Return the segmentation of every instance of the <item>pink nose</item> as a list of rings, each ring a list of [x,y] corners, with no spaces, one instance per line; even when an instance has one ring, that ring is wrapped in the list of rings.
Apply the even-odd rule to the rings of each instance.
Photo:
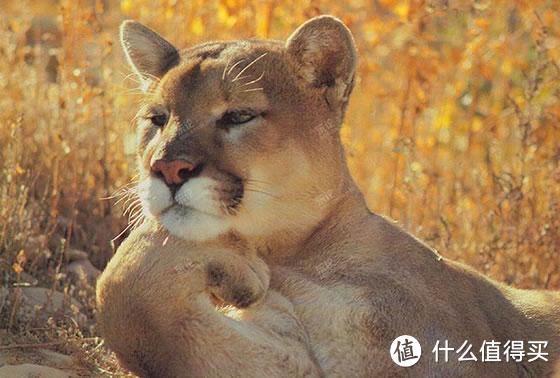
[[[152,162],[151,167],[151,172],[157,176],[163,176],[165,182],[169,185],[175,185],[182,184],[187,181],[190,177],[195,168],[195,166],[189,162],[184,160],[167,160],[159,159]]]

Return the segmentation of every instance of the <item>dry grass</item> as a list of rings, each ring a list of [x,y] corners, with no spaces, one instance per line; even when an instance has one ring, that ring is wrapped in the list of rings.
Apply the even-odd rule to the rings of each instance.
[[[560,4],[553,0],[445,1],[441,0],[309,1],[242,0],[184,1],[162,0],[157,4],[148,0],[4,1],[0,22],[0,262],[3,286],[11,287],[26,272],[38,278],[41,285],[64,291],[82,301],[90,318],[94,315],[91,292],[69,284],[64,271],[64,250],[69,247],[87,250],[94,265],[102,268],[112,253],[111,239],[127,224],[114,200],[102,200],[128,183],[134,173],[131,115],[139,98],[117,45],[117,26],[123,18],[136,18],[160,31],[181,47],[210,39],[224,39],[256,36],[283,39],[306,18],[325,12],[342,17],[354,33],[360,53],[359,77],[343,132],[352,171],[374,211],[390,215],[437,248],[442,254],[468,263],[495,278],[521,287],[560,288],[560,39]],[[10,307],[0,303],[0,326],[23,336],[27,329]],[[94,337],[95,328],[79,329],[81,336]],[[48,334],[42,341],[58,338]],[[50,257],[38,252],[49,249]]]

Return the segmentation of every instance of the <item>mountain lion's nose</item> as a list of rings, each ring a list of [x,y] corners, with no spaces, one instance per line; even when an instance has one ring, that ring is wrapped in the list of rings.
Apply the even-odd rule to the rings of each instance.
[[[151,170],[153,174],[164,179],[165,182],[169,185],[180,185],[187,181],[191,178],[194,177],[199,170],[194,165],[187,161],[183,160],[167,160],[159,159],[152,162],[151,166]]]

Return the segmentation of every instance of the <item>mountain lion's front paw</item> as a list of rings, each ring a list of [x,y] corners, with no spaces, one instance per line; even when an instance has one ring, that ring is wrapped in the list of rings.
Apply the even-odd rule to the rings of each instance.
[[[214,259],[207,264],[206,268],[208,289],[212,298],[216,304],[223,304],[232,305],[238,308],[246,308],[262,299],[268,289],[270,276],[267,265],[258,257],[245,257],[236,254],[227,258]]]

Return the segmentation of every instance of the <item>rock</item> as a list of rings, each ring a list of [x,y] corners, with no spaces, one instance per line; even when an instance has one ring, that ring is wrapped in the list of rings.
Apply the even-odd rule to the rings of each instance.
[[[19,288],[22,292],[24,304],[31,307],[40,306],[45,306],[45,309],[55,311],[63,308],[65,304],[65,294],[45,288],[37,287],[26,287],[24,288]],[[80,307],[79,303],[70,297],[70,304]]]
[[[73,377],[68,373],[59,369],[33,364],[25,363],[27,364],[13,365],[6,365],[0,368],[0,378],[68,378]]]
[[[49,317],[57,315],[72,315],[79,324],[85,324],[87,317],[79,312],[81,306],[79,302],[72,298],[65,298],[64,294],[50,289],[38,287],[17,287],[8,289],[0,289],[0,296],[5,295],[1,292],[8,292],[6,303],[10,306],[16,306],[19,316],[27,321],[35,321],[39,324],[47,320]]]
[[[87,252],[80,250],[71,248],[67,248],[65,252],[69,262],[84,260],[88,260],[88,256],[89,256]]]
[[[42,348],[38,349],[33,348],[27,349],[19,349],[15,348],[4,351],[0,351],[0,367],[6,365],[33,364],[66,370],[73,370],[79,363],[71,356],[63,354],[47,349]],[[4,377],[0,373],[0,378]],[[14,339],[12,337],[12,344]]]
[[[64,294],[60,292],[45,288],[37,287],[19,287],[10,289],[9,301],[13,301],[20,296],[20,304],[18,311],[20,315],[29,320],[33,320],[39,324],[45,321],[50,317],[60,315],[72,316],[75,321],[81,326],[86,326],[88,322],[87,316],[80,312],[81,306],[79,302],[73,298],[66,298]]]
[[[45,349],[39,349],[38,351],[44,359],[46,364],[53,367],[62,368],[72,368],[75,364],[74,358],[70,356],[59,353],[51,350]]]
[[[80,281],[85,280],[91,283],[95,281],[101,272],[91,264],[90,260],[81,260],[70,263],[67,267],[67,271],[71,277],[75,280]]]
[[[22,283],[27,286],[34,286],[38,284],[38,280],[30,274],[25,272],[21,272],[20,275],[20,283]]]

